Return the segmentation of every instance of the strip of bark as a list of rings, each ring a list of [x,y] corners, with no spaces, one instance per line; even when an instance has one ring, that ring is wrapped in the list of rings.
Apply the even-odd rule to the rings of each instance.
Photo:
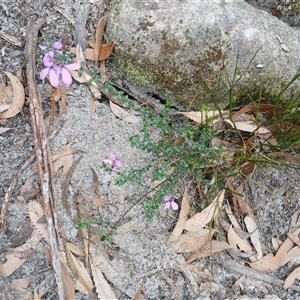
[[[34,146],[38,174],[41,182],[41,189],[43,198],[43,202],[48,228],[50,249],[51,249],[52,262],[58,290],[58,295],[60,300],[65,300],[65,295],[63,285],[61,266],[60,255],[57,237],[57,229],[55,225],[55,219],[53,215],[55,216],[53,201],[53,191],[51,188],[51,164],[52,164],[48,139],[43,118],[41,103],[37,90],[35,79],[35,67],[38,31],[44,22],[44,18],[42,16],[37,20],[31,20],[28,25],[26,37],[25,54],[25,58],[26,68],[30,107],[31,121],[33,132],[35,148]]]

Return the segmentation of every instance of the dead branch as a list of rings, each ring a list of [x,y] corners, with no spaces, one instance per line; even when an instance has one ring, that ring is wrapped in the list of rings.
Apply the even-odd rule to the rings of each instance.
[[[53,201],[53,191],[51,188],[51,161],[50,148],[44,122],[41,104],[41,100],[38,95],[35,80],[35,67],[38,31],[44,22],[44,18],[41,17],[37,20],[31,20],[28,25],[26,37],[25,56],[27,79],[29,94],[31,121],[34,139],[37,170],[41,183],[41,188],[43,199],[43,204],[47,221],[48,228],[50,249],[51,249],[52,263],[58,289],[58,293],[59,299],[64,300],[65,296],[63,285],[61,266],[60,255],[55,225],[56,223],[53,215],[55,215]]]

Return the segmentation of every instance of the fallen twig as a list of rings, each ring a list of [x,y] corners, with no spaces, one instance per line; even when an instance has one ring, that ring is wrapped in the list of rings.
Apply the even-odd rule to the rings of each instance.
[[[58,293],[59,299],[64,300],[65,296],[63,285],[61,266],[60,255],[57,238],[57,234],[55,226],[56,223],[53,214],[55,215],[53,200],[54,195],[51,183],[51,160],[50,149],[46,132],[41,105],[41,100],[38,96],[35,80],[35,66],[38,31],[44,22],[44,18],[42,16],[37,20],[31,20],[28,25],[26,37],[25,56],[27,79],[29,94],[31,121],[33,131],[37,169],[41,184],[41,188],[43,199],[43,204],[48,227],[50,250],[51,248],[52,263],[58,289]]]

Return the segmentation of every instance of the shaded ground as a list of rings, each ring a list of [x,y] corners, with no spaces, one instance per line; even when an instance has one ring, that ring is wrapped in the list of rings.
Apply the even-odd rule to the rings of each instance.
[[[69,103],[68,115],[61,117],[57,117],[54,126],[58,131],[51,141],[53,154],[71,142],[75,160],[82,155],[82,159],[75,170],[68,191],[68,201],[59,203],[58,213],[61,223],[61,236],[82,249],[82,237],[74,227],[75,222],[84,216],[91,218],[98,215],[98,208],[92,201],[93,192],[91,188],[93,181],[91,166],[96,172],[99,179],[97,186],[100,195],[108,204],[104,206],[102,217],[108,220],[111,225],[118,223],[117,227],[113,232],[114,243],[96,255],[104,255],[109,264],[106,276],[118,299],[133,299],[145,277],[141,299],[272,299],[296,299],[300,297],[299,293],[246,276],[243,272],[229,270],[224,264],[225,256],[215,256],[211,259],[204,258],[195,262],[192,267],[199,271],[192,274],[199,287],[198,295],[189,273],[176,268],[185,263],[184,257],[175,252],[166,244],[178,216],[176,213],[168,213],[162,210],[160,218],[156,218],[153,223],[146,223],[140,206],[134,207],[127,215],[123,215],[131,206],[131,198],[135,191],[133,186],[118,187],[114,185],[115,175],[109,175],[100,168],[101,162],[111,153],[115,153],[127,169],[145,165],[149,158],[146,154],[131,148],[127,140],[128,134],[138,134],[138,126],[125,123],[114,116],[105,100],[96,104],[96,114],[92,116],[89,110],[89,100],[92,94],[87,87],[75,83],[67,91]],[[264,254],[274,251],[271,238],[275,237],[282,241],[286,239],[286,233],[294,230],[299,227],[299,175],[296,171],[283,169],[255,170],[253,181],[262,183],[260,187],[250,183],[245,192],[244,198],[254,211],[261,236]],[[88,20],[86,26],[87,35],[93,35],[98,20],[109,7],[109,1],[99,2],[81,5],[81,1],[49,1],[44,3],[43,11],[46,15],[46,22],[40,33],[40,42],[46,37],[57,39],[68,45],[73,45],[75,39],[81,40],[84,31],[78,24],[76,31],[72,25],[73,20],[77,25],[83,17],[82,7],[86,7]],[[18,169],[33,152],[33,141],[29,117],[29,108],[25,106],[22,114],[8,120],[7,126],[13,129],[0,136],[0,180],[1,184],[0,195],[1,205],[11,180]],[[21,174],[10,201],[7,217],[7,229],[0,239],[0,262],[5,263],[5,254],[12,249],[21,245],[32,235],[32,229],[28,217],[26,204],[30,199],[39,200],[39,197],[26,194],[19,196],[22,187],[28,180],[29,192],[34,192],[38,187],[38,180],[33,165]],[[0,299],[22,299],[11,287],[11,282],[15,279],[27,279],[30,293],[36,288],[42,299],[57,299],[55,281],[52,269],[42,249],[48,246],[45,241],[41,241],[34,250],[29,251],[27,261],[11,275],[6,278],[0,277]],[[1,1],[0,10],[1,31],[17,36],[25,44],[26,23],[37,10],[37,2],[31,6],[28,2],[14,1]],[[1,69],[17,74],[22,69],[24,61],[23,47],[18,47],[0,38],[1,60]],[[299,265],[299,257],[269,275],[284,280],[291,270]],[[50,91],[36,76],[43,99],[46,121],[49,104]],[[77,291],[75,299],[97,299],[96,294],[89,296]],[[60,190],[66,177],[59,172],[55,187]],[[101,244],[96,238],[94,251],[99,251]],[[39,56],[37,75],[42,67],[40,52]],[[98,235],[94,232],[93,237]],[[236,259],[242,261],[241,257]]]

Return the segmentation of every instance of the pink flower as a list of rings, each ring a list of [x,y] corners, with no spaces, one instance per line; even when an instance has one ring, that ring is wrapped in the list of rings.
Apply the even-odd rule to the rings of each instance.
[[[60,42],[58,41],[53,43],[53,48],[57,50],[61,49],[63,46],[64,45]],[[41,47],[40,45],[40,49],[44,51],[44,50],[48,50],[50,48],[51,50],[51,47],[50,47],[46,45],[42,45]],[[61,53],[61,51],[57,51],[60,53]]]
[[[60,75],[61,75],[63,82],[69,87],[72,83],[72,78],[68,70],[76,70],[80,69],[80,65],[79,63],[75,63],[66,65],[58,66],[55,65],[53,59],[54,55],[53,51],[48,51],[50,52],[46,53],[43,59],[44,65],[47,67],[40,72],[40,77],[43,81],[49,73],[49,79],[52,86],[57,87],[59,84]]]
[[[47,67],[40,72],[40,77],[43,81],[49,74],[49,79],[52,86],[56,87],[59,85],[60,75],[64,83],[69,87],[72,83],[72,78],[68,70],[79,70],[81,66],[79,63],[67,64],[62,64],[61,58],[58,57],[64,53],[60,50],[64,45],[60,42],[54,42],[52,49],[47,46],[40,46],[41,50],[46,51],[43,61],[43,64]]]
[[[103,162],[104,163],[110,166],[111,166],[113,171],[114,171],[118,170],[116,169],[122,167],[122,162],[117,160],[114,154],[110,154],[109,159],[104,159]]]
[[[69,72],[69,70],[79,70],[81,66],[80,65],[79,63],[74,63],[72,64],[64,65],[60,67],[56,67],[57,71],[56,70],[58,80],[59,82],[60,73],[62,78],[62,79],[64,83],[68,86],[70,86],[72,83],[72,78]]]
[[[164,199],[165,203],[166,201],[164,208],[165,209],[169,209],[171,206],[173,210],[178,210],[178,208],[179,208],[177,203],[175,202],[173,198],[169,196],[165,196]]]
[[[155,134],[155,130],[154,129],[150,129],[150,133],[149,131],[150,136],[154,136]]]

